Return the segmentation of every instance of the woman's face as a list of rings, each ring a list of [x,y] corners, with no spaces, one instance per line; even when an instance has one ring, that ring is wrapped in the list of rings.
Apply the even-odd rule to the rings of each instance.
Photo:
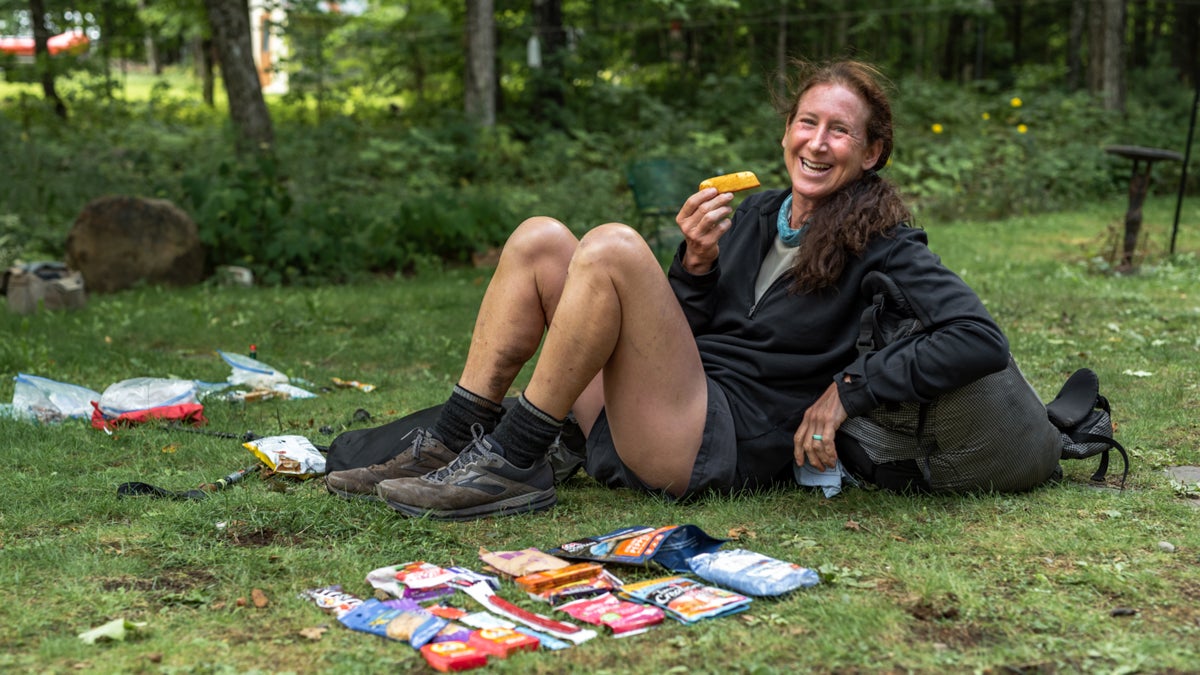
[[[802,95],[782,139],[785,162],[791,181],[795,207],[799,213],[807,213],[821,200],[857,178],[877,161],[882,151],[882,141],[867,143],[868,106],[857,94],[841,85],[832,83],[813,86]]]

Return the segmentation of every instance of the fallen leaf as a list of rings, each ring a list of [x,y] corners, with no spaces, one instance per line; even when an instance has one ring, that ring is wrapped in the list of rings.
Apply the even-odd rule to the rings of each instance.
[[[247,605],[247,601],[245,597],[238,597],[235,603],[237,607],[243,607]]]
[[[739,526],[732,528],[728,531],[728,538],[735,540],[740,540],[744,539],[748,540],[752,540],[756,538],[756,532],[748,528]]]
[[[319,640],[323,637],[324,633],[328,631],[328,626],[322,625],[320,626],[315,626],[301,629],[299,633],[301,636],[314,641]]]
[[[269,604],[268,598],[262,590],[256,588],[252,590],[251,596],[254,606],[260,609],[267,607]]]
[[[161,448],[161,452],[167,454],[175,453],[178,449],[178,444],[172,443]]]
[[[863,527],[855,520],[848,520],[844,525],[844,529],[855,531],[862,531]]]

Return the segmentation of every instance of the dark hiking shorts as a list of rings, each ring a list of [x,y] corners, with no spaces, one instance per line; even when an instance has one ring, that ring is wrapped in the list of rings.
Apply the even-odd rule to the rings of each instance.
[[[694,465],[685,497],[693,496],[710,490],[727,492],[741,485],[737,469],[737,447],[734,426],[726,395],[710,377],[707,381],[707,414],[701,444]],[[584,466],[586,473],[609,488],[629,487],[674,498],[664,491],[650,488],[630,469],[623,463],[616,451],[606,413],[602,410],[586,441],[587,457]],[[671,420],[663,420],[663,424],[669,424]]]

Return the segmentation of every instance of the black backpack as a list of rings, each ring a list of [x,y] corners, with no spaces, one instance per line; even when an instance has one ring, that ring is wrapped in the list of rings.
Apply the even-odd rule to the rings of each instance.
[[[1062,459],[1083,459],[1101,454],[1100,465],[1091,478],[1096,482],[1104,482],[1109,462],[1109,452],[1115,448],[1120,454],[1125,464],[1120,483],[1123,490],[1129,469],[1129,459],[1125,448],[1113,438],[1114,432],[1109,401],[1099,391],[1099,380],[1097,374],[1088,368],[1078,370],[1070,376],[1054,400],[1045,407],[1050,420],[1060,431],[1063,438]]]

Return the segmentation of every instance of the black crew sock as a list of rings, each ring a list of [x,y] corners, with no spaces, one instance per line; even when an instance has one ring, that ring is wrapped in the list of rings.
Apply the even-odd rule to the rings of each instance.
[[[472,427],[476,424],[482,425],[485,433],[490,433],[497,425],[503,414],[503,409],[501,405],[471,392],[459,385],[455,385],[451,395],[442,408],[432,430],[434,436],[441,440],[447,447],[456,452],[461,451],[473,440]]]
[[[547,455],[550,446],[557,438],[565,421],[558,420],[530,403],[522,393],[518,398],[517,404],[511,408],[491,435],[502,450],[505,457],[511,464],[520,468],[528,468]]]

